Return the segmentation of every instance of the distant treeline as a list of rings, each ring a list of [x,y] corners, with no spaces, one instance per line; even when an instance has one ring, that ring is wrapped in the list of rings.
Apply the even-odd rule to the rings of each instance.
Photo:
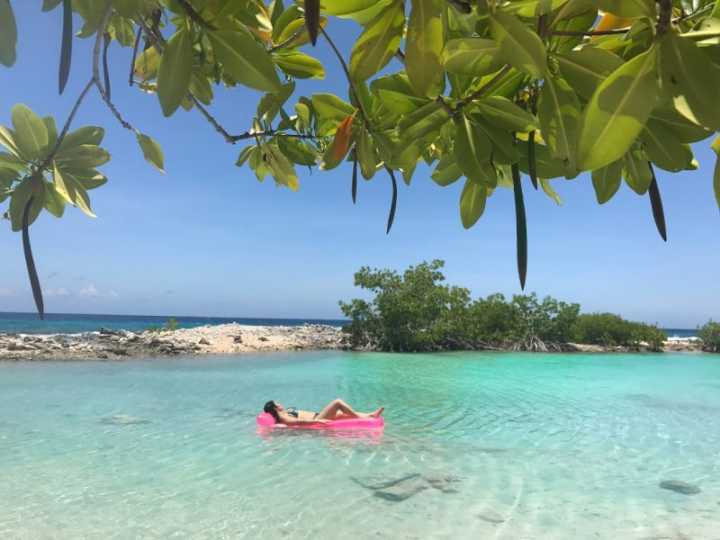
[[[667,336],[658,326],[628,321],[617,315],[606,313],[580,314],[580,304],[562,302],[550,297],[541,300],[535,295],[516,295],[508,300],[500,293],[473,300],[468,289],[444,284],[445,277],[441,271],[444,261],[435,260],[410,267],[401,275],[394,270],[362,268],[355,274],[355,285],[373,294],[372,300],[354,299],[348,303],[340,302],[342,313],[352,321],[344,328],[353,347],[398,352],[448,350],[467,350],[489,348],[535,351],[564,350],[568,343],[594,344],[611,347],[615,346],[660,351]]]

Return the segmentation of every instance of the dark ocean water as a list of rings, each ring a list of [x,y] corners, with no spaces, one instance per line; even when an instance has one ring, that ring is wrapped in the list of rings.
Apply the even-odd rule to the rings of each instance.
[[[187,328],[215,324],[236,323],[248,325],[291,326],[306,324],[325,324],[335,326],[341,326],[346,322],[341,320],[307,319],[245,318],[166,316],[103,315],[95,314],[45,314],[45,320],[40,320],[36,313],[4,313],[0,312],[0,333],[77,333],[95,331],[102,329],[139,331],[154,327],[163,327],[171,317],[176,319],[180,328]]]

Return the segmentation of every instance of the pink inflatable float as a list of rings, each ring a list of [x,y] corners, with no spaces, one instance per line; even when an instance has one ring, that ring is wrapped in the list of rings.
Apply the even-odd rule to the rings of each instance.
[[[275,420],[271,414],[263,412],[256,417],[257,427],[268,428],[330,430],[376,430],[384,428],[384,420],[382,416],[375,418],[360,418],[333,420],[327,423],[307,424],[292,426],[288,426],[284,424],[276,424]]]

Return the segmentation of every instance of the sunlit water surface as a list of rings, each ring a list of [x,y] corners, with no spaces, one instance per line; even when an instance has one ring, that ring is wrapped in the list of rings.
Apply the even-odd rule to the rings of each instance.
[[[324,353],[303,353],[207,359],[138,361],[122,363],[66,363],[0,364],[0,538],[60,539],[157,538],[309,538],[433,538],[578,539],[720,538],[720,357],[705,355],[564,355],[472,354],[402,355]],[[385,404],[387,425],[382,436],[288,432],[263,435],[256,432],[255,415],[268,398],[314,411],[336,395],[363,409]],[[699,487],[699,494],[685,495],[659,488],[663,480],[679,480]]]

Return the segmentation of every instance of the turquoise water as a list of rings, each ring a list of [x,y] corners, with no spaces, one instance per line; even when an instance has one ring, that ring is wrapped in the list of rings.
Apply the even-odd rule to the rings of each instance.
[[[174,318],[180,328],[189,328],[207,325],[223,324],[236,322],[240,324],[275,326],[292,326],[304,324],[325,324],[335,326],[341,326],[346,321],[319,319],[242,318],[173,316],[119,315],[85,314],[67,314],[47,313],[43,321],[34,313],[6,313],[0,312],[0,333],[77,333],[97,331],[103,328],[114,330],[142,331],[152,327],[163,327],[170,318]]]
[[[443,538],[566,539],[717,538],[720,534],[720,357],[707,355],[546,355],[482,354],[394,355],[327,352],[206,359],[138,361],[119,363],[0,363],[0,538],[106,539],[111,538],[312,538]],[[381,437],[291,432],[262,436],[255,431],[254,416],[267,398],[313,410],[337,395],[363,409],[385,404],[387,427]],[[658,488],[662,480],[681,480],[698,486],[702,491],[691,497]]]

